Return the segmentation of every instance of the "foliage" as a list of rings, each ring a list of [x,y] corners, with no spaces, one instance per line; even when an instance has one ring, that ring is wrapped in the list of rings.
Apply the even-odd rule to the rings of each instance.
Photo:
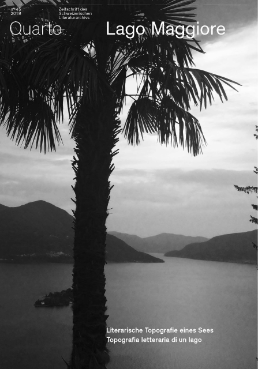
[[[253,193],[258,193],[258,187],[254,186],[241,187],[236,185],[235,184],[235,188],[239,191],[244,192],[248,194]],[[250,216],[250,222],[255,223],[253,224],[258,224],[258,218],[253,216]],[[253,209],[257,211],[258,211],[258,205],[256,204],[252,204]],[[258,169],[257,167],[253,167],[255,168],[254,173],[257,174],[258,174]],[[258,248],[257,244],[253,243],[253,247],[257,249],[258,249]],[[258,135],[256,134],[253,135],[258,139]],[[256,132],[258,132],[258,126],[256,126]]]
[[[88,2],[92,12],[90,21],[76,20],[58,20],[58,6],[74,3],[70,1],[45,1],[33,0],[22,6],[22,15],[18,18],[12,17],[12,21],[20,21],[26,28],[31,24],[43,25],[48,21],[53,25],[60,24],[63,31],[61,35],[50,35],[46,32],[41,36],[26,35],[11,36],[9,27],[11,16],[1,16],[0,83],[0,112],[1,124],[5,126],[7,134],[19,144],[23,143],[25,148],[34,145],[42,150],[55,150],[55,143],[61,143],[61,137],[56,122],[63,119],[64,101],[66,101],[69,113],[71,133],[74,134],[77,112],[82,103],[98,105],[103,102],[103,87],[116,96],[117,113],[120,113],[127,100],[133,100],[123,130],[125,136],[130,144],[138,144],[144,133],[157,133],[161,143],[184,146],[195,155],[201,152],[205,139],[199,122],[190,112],[191,103],[205,107],[213,101],[214,93],[218,95],[222,101],[228,99],[223,84],[232,86],[233,82],[226,78],[194,68],[192,51],[204,53],[196,39],[179,39],[175,36],[159,35],[151,35],[150,29],[152,19],[158,24],[162,21],[175,26],[194,22],[193,8],[188,6],[195,0],[149,1],[144,6],[144,1],[125,1],[123,6],[109,6],[103,1],[102,6],[94,6],[95,1]],[[123,25],[132,24],[145,26],[146,31],[144,35],[129,39],[124,36],[106,36],[106,22],[110,21],[114,28],[118,21]],[[133,94],[126,93],[126,85],[129,78],[134,80],[137,92]],[[100,46],[103,38],[107,47]]]

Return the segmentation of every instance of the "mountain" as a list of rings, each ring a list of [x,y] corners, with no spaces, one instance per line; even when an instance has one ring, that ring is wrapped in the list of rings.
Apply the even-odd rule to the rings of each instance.
[[[154,257],[143,252],[136,251],[135,249],[125,243],[125,242],[118,238],[112,235],[107,235],[107,260],[111,262],[124,262],[128,261],[135,262],[164,262],[164,260]]]
[[[124,233],[115,232],[115,231],[107,232],[113,235],[122,240],[134,248],[139,251],[150,253],[164,253],[173,250],[179,250],[188,244],[193,243],[198,243],[207,241],[208,239],[204,237],[195,237],[165,233],[159,234],[155,236],[148,237],[142,238],[138,236]]]
[[[72,216],[65,211],[47,202],[40,200],[16,207],[9,207],[0,204],[0,259],[20,261],[39,261],[72,262],[72,250],[73,246],[74,232],[72,228],[73,220]],[[161,259],[155,258],[152,256],[138,252],[124,242],[111,235],[107,235],[107,261],[116,262],[165,262]]]
[[[252,242],[257,243],[257,230],[252,231],[240,233],[228,234],[214,237],[206,242],[202,243],[195,243],[185,246],[182,250],[178,251],[171,251],[166,253],[165,256],[169,256],[202,260],[221,261],[242,263],[246,263],[257,264],[257,251],[253,247]]]
[[[17,207],[9,207],[1,208],[0,213],[0,256],[7,256],[21,254],[26,254],[48,252],[58,252],[62,251],[66,253],[70,252],[73,241],[72,216],[65,211],[51,204],[44,201],[36,201]]]

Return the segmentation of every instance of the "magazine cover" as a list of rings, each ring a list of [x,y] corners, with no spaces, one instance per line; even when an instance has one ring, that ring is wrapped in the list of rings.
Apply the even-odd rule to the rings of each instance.
[[[257,150],[257,2],[253,0],[210,1],[196,0],[136,0],[60,1],[56,0],[0,1],[0,316],[0,367],[4,369],[230,369],[257,368]]]

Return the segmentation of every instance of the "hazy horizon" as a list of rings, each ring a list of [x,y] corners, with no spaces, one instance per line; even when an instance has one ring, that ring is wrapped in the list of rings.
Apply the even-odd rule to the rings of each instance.
[[[176,233],[166,232],[162,232],[153,234],[143,235],[134,234],[126,232],[121,232],[114,229],[107,229],[107,233],[111,233],[113,232],[125,234],[132,236],[136,236],[141,238],[145,238],[152,237],[165,234],[172,235],[180,236],[193,237],[203,237],[209,239],[214,238],[212,237],[221,236],[225,234],[218,234],[211,237],[206,237],[202,235],[198,235],[194,236],[187,234]],[[6,206],[10,208],[14,208],[22,206],[30,203],[42,201],[45,201],[40,199],[28,203],[15,206],[9,206],[1,204],[0,205],[1,206]],[[236,232],[226,233],[227,234],[249,232],[247,231],[238,231],[240,232]],[[72,216],[72,214],[71,214],[64,209],[61,208],[57,206],[58,208],[62,210],[65,210],[68,214]],[[249,230],[251,231],[255,231],[258,229],[254,228],[256,229]],[[56,206],[56,205],[50,203],[46,201],[49,204]]]

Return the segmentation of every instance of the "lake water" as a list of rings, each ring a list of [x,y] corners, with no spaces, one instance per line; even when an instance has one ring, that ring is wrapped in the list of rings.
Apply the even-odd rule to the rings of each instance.
[[[256,369],[257,335],[257,273],[256,266],[163,257],[166,263],[161,264],[110,264],[106,266],[109,327],[118,328],[136,328],[143,329],[143,333],[127,334],[107,334],[111,338],[142,337],[166,337],[170,342],[108,343],[111,354],[109,369],[157,369],[232,369]],[[72,339],[72,312],[70,307],[42,309],[33,307],[35,300],[49,292],[59,291],[70,287],[72,282],[72,266],[63,264],[20,265],[0,264],[0,367],[4,369],[66,369],[63,359],[68,360],[70,355]],[[145,332],[145,326],[152,329],[171,328],[178,329],[177,333],[152,334]],[[180,333],[179,329],[212,329],[214,333]],[[189,341],[189,337],[202,339],[197,344]]]

